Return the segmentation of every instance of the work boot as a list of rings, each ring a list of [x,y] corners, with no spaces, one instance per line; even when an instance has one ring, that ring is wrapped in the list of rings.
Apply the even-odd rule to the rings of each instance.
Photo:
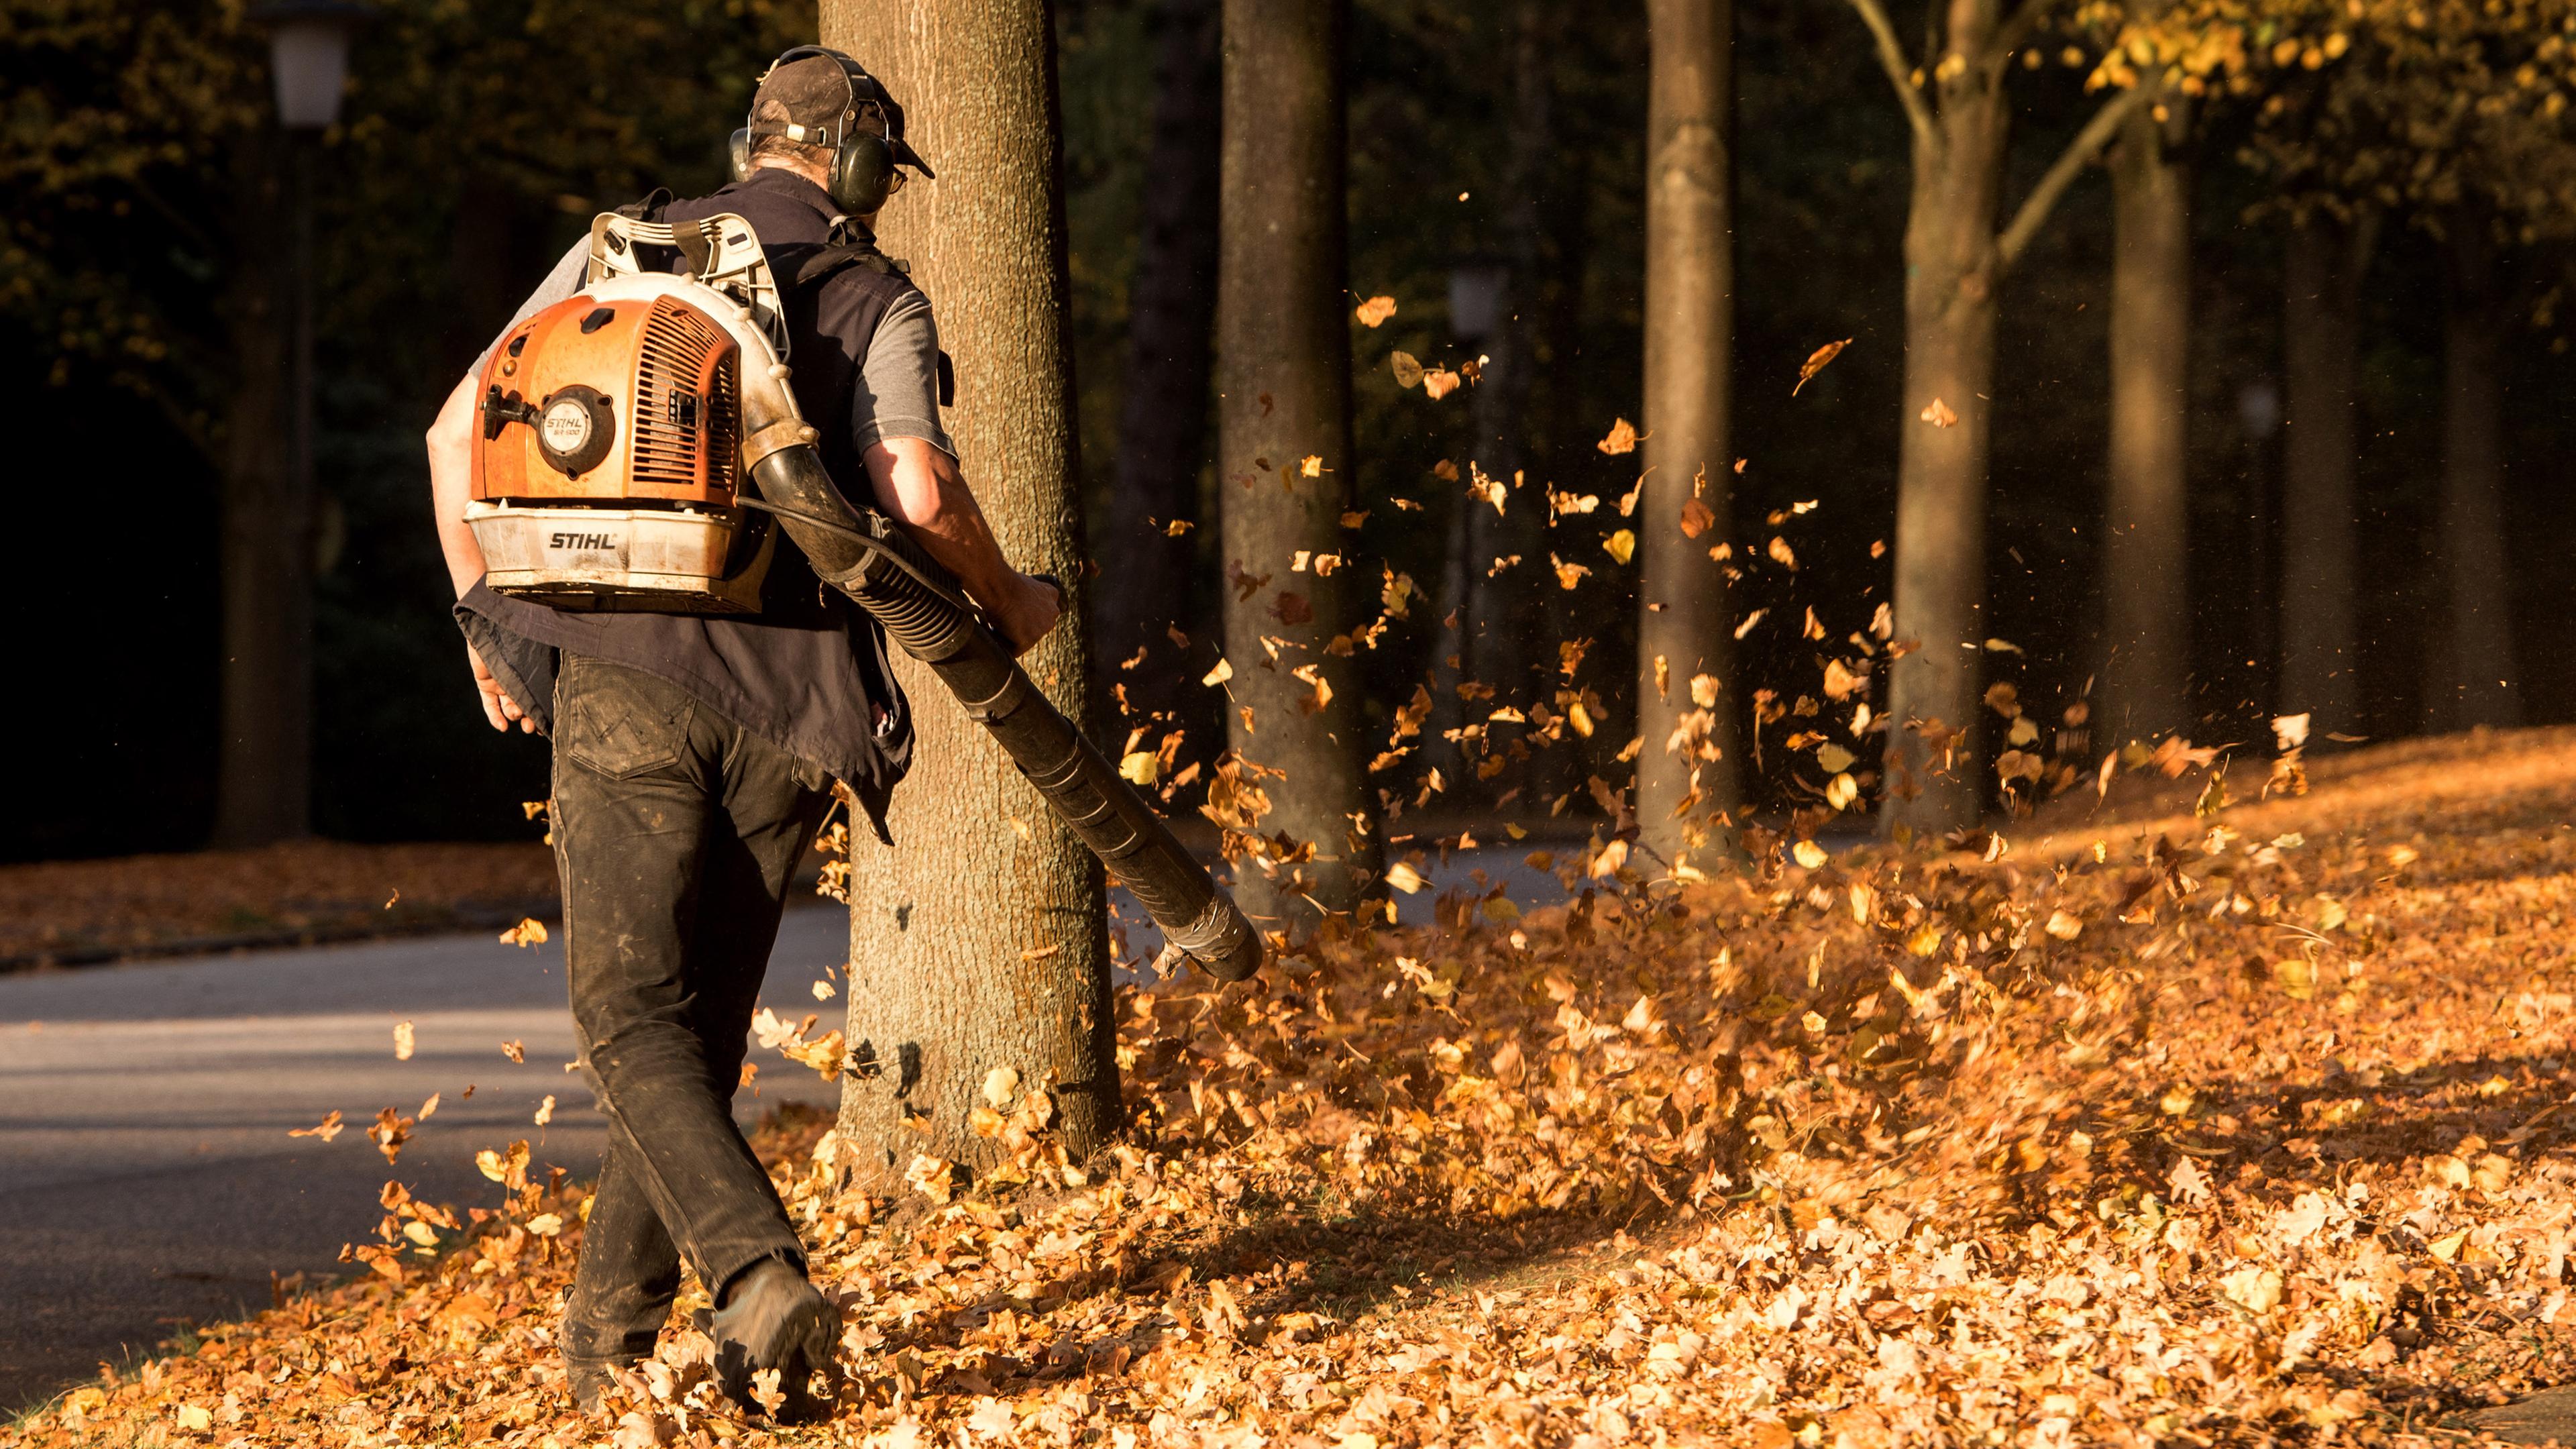
[[[615,1372],[620,1368],[632,1367],[632,1360],[610,1360],[576,1358],[568,1354],[564,1358],[568,1387],[580,1411],[586,1415],[596,1414],[601,1409],[604,1397],[613,1384]]]
[[[812,1285],[798,1268],[780,1259],[770,1257],[745,1270],[727,1287],[723,1306],[713,1314],[709,1331],[716,1344],[716,1367],[723,1390],[741,1404],[753,1407],[753,1376],[763,1369],[777,1369],[783,1401],[774,1416],[785,1423],[815,1417],[828,1408],[829,1400],[816,1398],[807,1387],[810,1376],[819,1370],[837,1382],[835,1351],[840,1331],[840,1311]]]

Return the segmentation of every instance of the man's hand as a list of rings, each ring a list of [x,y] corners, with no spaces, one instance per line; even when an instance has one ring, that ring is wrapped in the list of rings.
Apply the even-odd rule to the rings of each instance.
[[[537,722],[525,715],[521,708],[509,697],[469,643],[467,653],[484,712],[494,730],[507,732],[515,721],[522,732],[534,734]]]
[[[1008,600],[993,609],[993,617],[1016,656],[1025,654],[1053,628],[1062,614],[1062,597],[1056,585],[1025,574],[1017,575]]]

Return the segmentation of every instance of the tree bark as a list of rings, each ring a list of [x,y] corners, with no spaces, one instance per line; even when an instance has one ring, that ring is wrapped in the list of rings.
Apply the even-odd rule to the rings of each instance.
[[[897,1186],[917,1152],[978,1169],[998,1155],[967,1123],[990,1071],[1016,1071],[1021,1089],[1052,1093],[1062,1148],[1076,1160],[1100,1146],[1120,1123],[1102,869],[924,668],[905,658],[896,666],[917,706],[914,764],[889,816],[896,848],[854,845],[849,1039],[862,1066],[845,1084],[840,1116],[845,1172],[882,1190]],[[879,237],[929,294],[957,374],[957,408],[947,419],[983,508],[1014,564],[1068,582],[1068,615],[1025,661],[1031,675],[1076,722],[1089,718],[1072,369],[1065,337],[1068,293],[1052,8],[1047,0],[823,0],[822,40],[862,59],[907,105],[909,135],[942,171],[938,181],[915,180],[881,215]]]
[[[1942,86],[1934,128],[1916,138],[1905,250],[1907,350],[1902,408],[1893,613],[1896,640],[1915,646],[1890,670],[1888,760],[1890,778],[1881,829],[1934,833],[1969,827],[1979,819],[1982,796],[1979,682],[1982,653],[1988,458],[1999,258],[1996,221],[2009,118],[1999,74],[1972,64]],[[1953,34],[1951,51],[1980,54],[1984,36]],[[1992,7],[1963,3],[1954,14]]]
[[[2357,516],[2354,477],[2359,285],[2376,228],[2368,220],[2350,227],[2319,215],[2291,228],[2285,247],[2285,449],[2282,506],[2283,559],[2280,598],[2281,677],[2276,707],[2281,714],[2311,714],[2309,739],[2323,744],[2327,732],[2358,733],[2358,690],[2355,681]]]
[[[244,847],[303,837],[309,831],[311,801],[315,523],[312,459],[311,197],[314,137],[273,131],[244,140],[237,154],[239,261],[231,307],[237,381],[229,409],[220,538],[223,657],[215,844]]]
[[[2498,250],[2483,216],[2465,214],[2452,218],[2446,238],[2444,460],[2438,580],[2446,603],[2426,656],[2425,723],[2432,730],[2519,726],[2523,716],[2512,639],[2503,515],[2503,346],[2512,320]]]
[[[1123,680],[1133,709],[1206,713],[1193,692],[1203,668],[1170,641],[1166,629],[1190,616],[1194,537],[1170,535],[1165,524],[1197,514],[1206,451],[1216,273],[1221,85],[1218,0],[1160,0],[1155,9],[1155,97],[1138,252],[1130,294],[1129,341],[1115,473],[1103,551],[1117,562],[1117,577],[1096,599],[1095,662],[1103,682]],[[1143,646],[1148,664],[1132,672],[1117,669]],[[1198,650],[1213,653],[1213,639]]]
[[[1726,536],[1732,471],[1729,434],[1734,302],[1732,0],[1648,0],[1651,55],[1648,104],[1643,425],[1645,480],[1636,520],[1639,564],[1638,667],[1638,818],[1644,844],[1672,862],[1707,844],[1708,817],[1737,803],[1731,734],[1719,724],[1737,713],[1731,678],[1733,640],[1724,573],[1709,549]],[[1703,713],[1690,682],[1703,674],[1721,683],[1715,708]],[[1702,529],[1694,499],[1711,522]]]
[[[1328,576],[1291,569],[1295,554],[1345,555],[1351,538],[1338,524],[1353,495],[1348,317],[1345,281],[1345,126],[1342,72],[1347,0],[1224,0],[1224,125],[1218,310],[1219,450],[1226,657],[1233,667],[1231,745],[1242,759],[1283,775],[1261,781],[1272,804],[1261,830],[1313,848],[1311,860],[1249,863],[1239,873],[1237,896],[1249,914],[1273,929],[1303,920],[1305,900],[1332,911],[1350,908],[1374,873],[1380,836],[1362,794],[1360,722],[1351,670],[1327,650],[1331,639],[1362,621],[1359,568],[1341,567]],[[1316,678],[1332,691],[1320,709]],[[1272,658],[1263,637],[1285,640]]]
[[[2190,173],[2172,154],[2182,129],[2182,99],[2174,97],[2166,121],[2143,108],[2131,115],[2109,160],[2114,210],[2114,255],[2111,293],[2109,490],[2104,549],[2105,650],[2094,734],[2101,747],[2186,732],[2193,721],[2188,679],[2192,615],[2188,585],[2187,354],[2190,325]]]

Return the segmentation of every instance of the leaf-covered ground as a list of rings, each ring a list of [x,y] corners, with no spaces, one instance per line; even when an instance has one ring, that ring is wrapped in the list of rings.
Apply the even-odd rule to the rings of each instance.
[[[444,929],[546,909],[559,895],[552,852],[533,839],[526,843],[365,845],[315,841],[248,849],[0,866],[0,969],[113,956]]]
[[[1070,1176],[1046,1151],[1043,1102],[995,1081],[990,1131],[1020,1141],[1029,1178],[906,1210],[839,1190],[823,1123],[781,1123],[765,1135],[779,1181],[849,1324],[838,1413],[781,1440],[886,1444],[1767,1445],[2420,1442],[2429,1427],[2571,1372],[2565,1276],[2576,1215],[2566,914],[2576,851],[2576,735],[2539,732],[2390,749],[2316,771],[2313,793],[2147,824],[2085,825],[1943,853],[1863,853],[1683,886],[1575,849],[1556,860],[1587,892],[1545,913],[1452,898],[1442,928],[1339,941],[1247,992],[1173,987],[1123,1001],[1123,1052],[1136,1119],[1126,1145]],[[453,1217],[392,1189],[376,1272],[205,1334],[193,1351],[78,1390],[14,1427],[26,1444],[712,1444],[768,1439],[758,1418],[716,1398],[684,1316],[611,1416],[583,1421],[563,1394],[551,1330],[580,1231],[580,1190],[539,1183]],[[2239,765],[2229,788],[2253,796],[2264,771]],[[517,1180],[503,1143],[488,1170]]]

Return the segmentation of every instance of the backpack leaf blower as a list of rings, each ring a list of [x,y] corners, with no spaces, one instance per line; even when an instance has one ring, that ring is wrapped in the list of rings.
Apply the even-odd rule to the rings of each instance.
[[[1036,686],[954,578],[878,510],[853,505],[828,475],[791,390],[780,295],[753,228],[732,213],[672,226],[603,213],[594,223],[584,290],[522,322],[495,349],[482,377],[469,521],[486,555],[492,589],[561,607],[755,613],[774,538],[770,520],[804,552],[817,575],[863,608],[901,648],[927,666],[1164,931],[1164,963],[1185,955],[1225,982],[1249,979],[1264,962],[1264,940],[1156,812]],[[685,273],[646,264],[643,250],[680,258]]]

